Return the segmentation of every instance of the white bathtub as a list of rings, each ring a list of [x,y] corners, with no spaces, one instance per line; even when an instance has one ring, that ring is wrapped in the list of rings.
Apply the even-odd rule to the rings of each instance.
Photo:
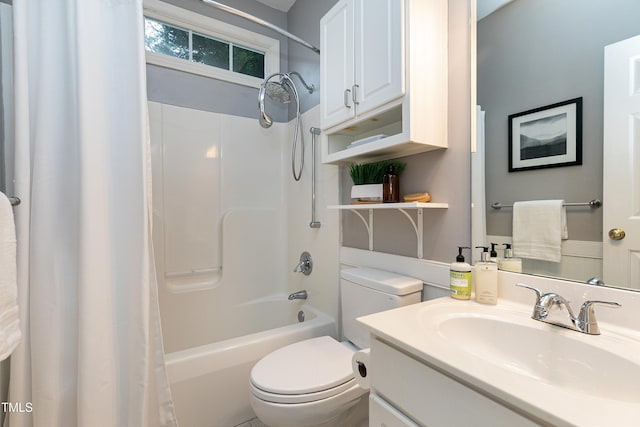
[[[166,354],[167,370],[176,413],[180,427],[233,427],[255,417],[250,406],[248,382],[251,368],[261,358],[278,348],[301,340],[324,335],[336,336],[336,323],[332,318],[299,301],[288,301],[285,294],[253,301],[232,307],[225,335],[237,337]],[[298,313],[301,309],[305,315],[305,322],[298,322]]]

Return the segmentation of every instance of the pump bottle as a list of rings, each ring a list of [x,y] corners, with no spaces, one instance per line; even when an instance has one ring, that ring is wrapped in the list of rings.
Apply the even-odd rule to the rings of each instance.
[[[498,244],[496,243],[490,243],[491,247],[489,258],[490,261],[498,263],[498,255],[496,249],[495,249]]]
[[[504,258],[498,259],[498,269],[500,270],[513,272],[520,273],[522,272],[522,259],[513,257],[513,251],[511,248],[511,244],[502,244],[505,246],[504,253]]]
[[[462,249],[472,249],[468,247],[459,246],[458,248],[459,252],[456,258],[456,261],[450,265],[450,296],[455,299],[466,300],[470,299],[471,295],[471,272],[472,268],[470,264],[466,263],[463,255],[462,254]]]
[[[489,254],[488,247],[478,246],[475,248],[482,248],[481,260],[475,264],[475,298],[478,303],[497,305],[498,278],[497,271],[497,264],[488,259]]]

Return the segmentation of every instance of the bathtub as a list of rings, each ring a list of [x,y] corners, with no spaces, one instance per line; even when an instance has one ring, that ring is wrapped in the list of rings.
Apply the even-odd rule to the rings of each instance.
[[[251,368],[261,358],[278,348],[301,340],[324,335],[336,336],[337,330],[335,320],[301,301],[288,301],[285,294],[252,301],[231,307],[224,339],[208,344],[166,354],[167,372],[178,421],[181,427],[233,427],[255,417],[249,402],[249,377]],[[299,311],[304,312],[304,321],[298,322]]]

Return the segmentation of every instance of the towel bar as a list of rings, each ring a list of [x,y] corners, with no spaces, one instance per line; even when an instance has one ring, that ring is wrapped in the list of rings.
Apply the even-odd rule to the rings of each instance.
[[[598,208],[602,206],[602,202],[598,199],[594,199],[588,202],[565,203],[564,202],[564,206],[588,206],[592,208],[593,209]],[[509,208],[513,207],[513,205],[504,205],[499,202],[495,202],[490,206],[494,209]]]

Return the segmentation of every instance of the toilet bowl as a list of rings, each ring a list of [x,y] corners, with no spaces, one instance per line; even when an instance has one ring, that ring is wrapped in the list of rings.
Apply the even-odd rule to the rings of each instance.
[[[295,343],[276,350],[259,361],[252,370],[250,385],[251,393],[251,404],[259,419],[268,426],[287,427],[318,426],[339,426],[349,414],[349,410],[355,406],[368,393],[357,384],[351,365],[351,357],[357,349],[348,343],[341,343],[330,337],[324,336]]]
[[[355,318],[367,314],[419,302],[422,288],[422,281],[384,271],[368,268],[346,269],[341,272],[341,295],[343,326],[345,341],[341,342],[329,336],[318,337],[298,342],[281,348],[269,354],[256,363],[251,372],[250,385],[250,399],[251,405],[258,418],[268,427],[352,427],[367,424],[368,408],[368,391],[358,385],[352,367],[352,356],[358,350],[369,346],[369,336],[356,325]]]

